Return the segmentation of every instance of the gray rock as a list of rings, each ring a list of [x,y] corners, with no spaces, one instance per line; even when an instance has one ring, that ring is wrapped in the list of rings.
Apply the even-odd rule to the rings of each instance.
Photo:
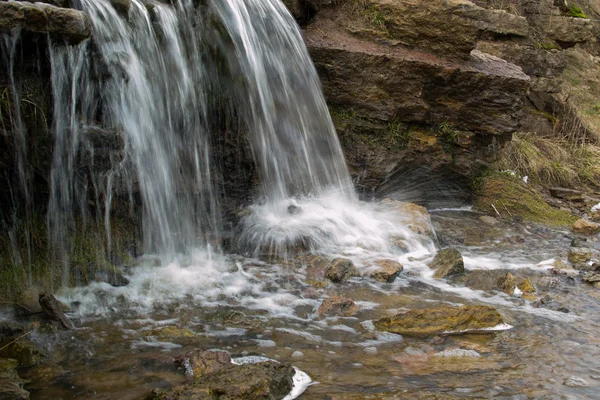
[[[591,250],[586,248],[577,248],[573,247],[569,249],[568,256],[568,261],[576,265],[581,265],[586,263],[591,260],[592,256]]]

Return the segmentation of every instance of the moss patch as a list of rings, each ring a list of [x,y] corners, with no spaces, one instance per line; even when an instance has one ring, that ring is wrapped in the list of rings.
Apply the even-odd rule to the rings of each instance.
[[[516,217],[528,221],[559,227],[570,227],[577,218],[566,211],[557,210],[546,203],[538,193],[518,178],[507,173],[494,173],[483,177],[477,185],[474,205],[474,209],[496,215],[496,209],[501,217],[511,219]]]

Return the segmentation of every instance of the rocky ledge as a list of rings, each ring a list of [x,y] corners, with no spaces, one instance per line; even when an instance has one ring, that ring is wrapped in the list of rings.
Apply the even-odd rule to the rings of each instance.
[[[31,32],[48,34],[54,39],[65,40],[73,44],[78,43],[91,36],[91,25],[88,16],[83,12],[74,9],[58,7],[44,3],[34,3],[10,1],[2,1],[0,4],[0,31],[5,32],[10,32],[16,30],[21,29]]]

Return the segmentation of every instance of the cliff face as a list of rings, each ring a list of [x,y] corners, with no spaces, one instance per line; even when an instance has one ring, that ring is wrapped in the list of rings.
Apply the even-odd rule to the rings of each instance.
[[[579,70],[588,70],[598,66],[598,22],[592,20],[599,7],[597,1],[580,4],[592,19],[572,17],[573,8],[555,6],[552,0],[527,0],[497,1],[435,0],[424,2],[405,0],[312,1],[298,3],[289,0],[289,7],[304,25],[305,39],[323,83],[323,88],[353,173],[359,186],[367,193],[396,196],[429,203],[449,196],[461,201],[469,196],[471,178],[483,167],[497,159],[499,149],[518,131],[532,131],[542,135],[554,134],[558,120],[563,121],[589,99],[573,101],[575,78],[565,82],[563,72],[574,64],[587,63]],[[574,114],[588,130],[600,130],[596,120]]]

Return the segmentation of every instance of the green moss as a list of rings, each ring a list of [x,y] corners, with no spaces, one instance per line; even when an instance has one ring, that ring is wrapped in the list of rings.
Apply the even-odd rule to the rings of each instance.
[[[400,149],[403,149],[407,147],[409,142],[412,135],[412,131],[402,123],[388,123],[387,129],[392,140],[396,147]]]
[[[560,46],[559,46],[554,42],[550,41],[547,41],[543,42],[536,42],[535,44],[536,48],[549,51],[550,50],[555,50],[553,49],[560,50]]]
[[[334,118],[338,118],[344,120],[350,120],[356,118],[356,114],[354,110],[350,109],[330,109],[330,115]]]
[[[578,218],[565,211],[557,210],[545,202],[539,194],[520,179],[508,173],[500,173],[496,172],[482,177],[478,184],[478,188],[475,194],[474,209],[496,215],[499,213],[501,217],[509,219],[518,218],[524,220],[552,226],[565,227],[571,226]]]
[[[568,15],[575,18],[583,18],[583,19],[587,18],[586,14],[583,11],[579,6],[575,5],[568,8]]]

